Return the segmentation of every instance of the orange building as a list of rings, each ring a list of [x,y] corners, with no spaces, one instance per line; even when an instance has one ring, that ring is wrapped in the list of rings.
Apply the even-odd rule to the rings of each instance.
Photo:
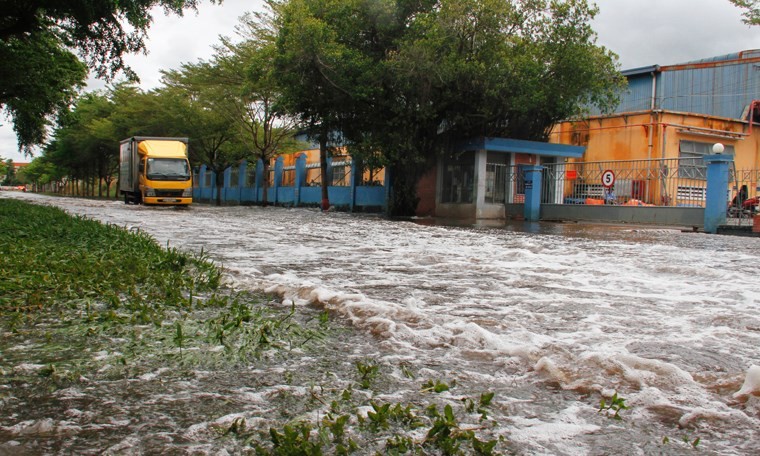
[[[565,121],[556,125],[551,134],[550,142],[586,146],[586,152],[581,160],[588,162],[619,160],[696,159],[711,154],[714,143],[725,145],[725,153],[733,155],[737,176],[734,181],[740,181],[749,188],[751,195],[756,193],[758,185],[757,173],[750,170],[760,170],[760,70],[760,50],[753,50],[677,65],[644,67],[623,72],[629,83],[615,112],[608,114],[596,112],[581,120]]]

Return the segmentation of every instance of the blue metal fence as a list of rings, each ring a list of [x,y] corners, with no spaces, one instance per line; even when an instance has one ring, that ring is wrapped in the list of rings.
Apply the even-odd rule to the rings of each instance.
[[[273,169],[267,194],[267,203],[283,206],[318,206],[321,202],[321,187],[306,181],[307,167],[305,155],[296,160],[295,167],[283,167],[283,157],[278,158]],[[361,172],[357,170],[357,161],[339,164],[350,166],[350,171],[334,185],[328,186],[328,194],[331,205],[348,210],[373,211],[383,211],[387,208],[386,182],[381,185],[361,186]],[[223,185],[219,188],[222,204],[257,204],[263,202],[263,163],[260,159],[255,166],[255,173],[250,172],[251,163],[244,161],[239,165],[225,170]],[[194,200],[211,202],[217,200],[216,176],[204,164],[195,172]],[[332,168],[332,163],[328,163],[328,169]]]

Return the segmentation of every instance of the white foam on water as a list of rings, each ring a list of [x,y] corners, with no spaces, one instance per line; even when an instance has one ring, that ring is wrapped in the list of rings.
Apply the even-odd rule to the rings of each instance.
[[[750,395],[760,396],[760,366],[752,365],[748,370],[742,386],[733,396],[735,398],[739,398]]]
[[[543,447],[545,452],[540,452],[532,454],[550,454],[583,455],[589,454],[590,448],[582,443],[579,437],[586,434],[592,434],[601,428],[597,425],[587,423],[582,416],[584,412],[576,406],[572,406],[555,415],[553,421],[548,422],[532,418],[513,417],[512,421],[514,426],[508,434],[510,439],[527,445]]]
[[[760,258],[760,239],[705,235],[660,229],[625,229],[572,226],[554,228],[555,234],[532,234],[493,229],[446,228],[303,209],[193,207],[187,211],[152,210],[115,204],[62,198],[53,201],[70,211],[121,225],[137,226],[153,235],[160,244],[206,252],[229,270],[235,284],[280,294],[283,305],[316,305],[344,318],[420,364],[445,362],[478,377],[482,359],[492,359],[491,369],[510,368],[505,380],[516,376],[540,384],[546,381],[571,391],[603,393],[615,390],[638,408],[630,415],[646,420],[668,409],[683,423],[708,422],[717,434],[743,428],[748,439],[758,439],[760,417],[731,403],[759,392],[760,294],[755,279]],[[568,414],[551,421],[522,422],[525,439],[552,439],[552,446],[594,429],[581,418]],[[712,386],[734,382],[739,376],[746,381],[727,394]]]

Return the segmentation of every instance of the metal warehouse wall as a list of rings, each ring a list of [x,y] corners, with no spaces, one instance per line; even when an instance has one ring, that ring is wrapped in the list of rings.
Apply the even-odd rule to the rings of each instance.
[[[719,62],[703,62],[662,68],[658,82],[658,107],[667,110],[696,113],[738,119],[742,117],[752,100],[760,97],[760,53],[746,53],[742,59]],[[732,55],[727,58],[739,56]]]
[[[746,110],[753,99],[760,99],[760,50],[752,50],[676,65],[659,67],[655,66],[625,71],[629,84],[621,98],[621,102],[614,113],[638,112],[651,109],[652,85],[652,70],[657,74],[657,88],[655,109],[702,114],[713,116],[740,119],[746,114]],[[591,109],[590,116],[601,115],[600,110]]]

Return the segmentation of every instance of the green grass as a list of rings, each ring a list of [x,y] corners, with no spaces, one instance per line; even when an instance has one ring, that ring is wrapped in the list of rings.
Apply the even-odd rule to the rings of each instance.
[[[138,300],[159,302],[168,307],[181,307],[189,304],[189,293],[213,291],[220,286],[221,271],[214,265],[202,257],[192,257],[172,249],[162,249],[148,234],[69,215],[58,209],[33,205],[11,200],[0,200],[0,309],[4,312],[22,312],[64,305],[77,307],[85,303],[118,307],[123,303]]]
[[[161,371],[161,381],[142,381],[140,393],[164,395],[164,384],[178,387],[201,371],[213,373],[214,380],[205,388],[246,386],[250,391],[267,392],[266,426],[248,427],[244,418],[235,419],[227,428],[218,429],[217,441],[233,449],[258,454],[496,454],[496,446],[503,442],[493,434],[498,424],[486,414],[494,394],[450,395],[456,381],[417,380],[409,365],[393,366],[368,357],[347,356],[357,344],[374,345],[363,336],[331,320],[325,311],[306,308],[284,308],[271,296],[228,289],[223,283],[221,269],[202,254],[194,255],[159,246],[148,234],[69,215],[59,209],[0,199],[0,387],[0,404],[6,416],[0,424],[8,427],[22,421],[62,415],[61,405],[54,392],[75,385],[84,390],[104,389],[89,407],[94,411],[121,395],[122,381]],[[220,399],[192,402],[192,416],[183,426],[238,412],[240,404]],[[125,435],[112,435],[115,444],[135,429],[124,429]],[[177,407],[172,418],[181,422],[182,407]],[[52,435],[53,447],[66,437]],[[38,366],[29,371],[17,366]],[[395,396],[393,403],[381,398]],[[37,407],[24,406],[33,400]]]
[[[293,321],[293,309],[285,311],[266,305],[271,297],[227,289],[222,284],[222,270],[203,254],[191,255],[172,248],[163,248],[148,234],[67,214],[59,209],[0,199],[0,326],[3,330],[0,347],[31,341],[39,348],[32,359],[20,359],[15,361],[50,365],[54,380],[64,381],[80,376],[107,375],[114,376],[133,375],[154,369],[156,365],[187,367],[226,367],[254,360],[267,350],[289,349],[322,339],[324,320],[307,328]],[[101,364],[93,361],[92,352],[100,350],[120,353],[118,359],[106,359]],[[116,367],[104,372],[100,370],[106,363]]]

